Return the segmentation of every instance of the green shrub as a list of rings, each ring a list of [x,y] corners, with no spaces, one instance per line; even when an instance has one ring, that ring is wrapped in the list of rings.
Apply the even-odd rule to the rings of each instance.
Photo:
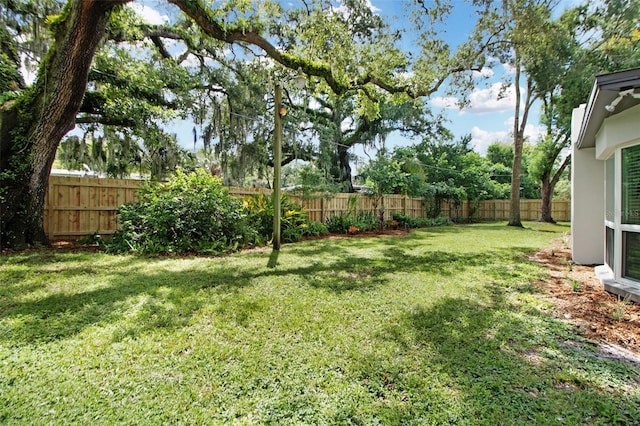
[[[282,242],[294,242],[299,241],[304,235],[320,235],[324,230],[313,223],[317,222],[310,221],[307,214],[303,211],[302,207],[292,202],[286,195],[281,195],[281,238]],[[248,212],[249,217],[249,221],[255,229],[260,240],[265,242],[273,238],[273,197],[262,194],[257,194],[244,199],[243,203]]]
[[[398,221],[398,226],[408,228],[419,228],[439,226],[445,226],[453,224],[450,219],[446,217],[441,216],[433,218],[416,218],[400,213],[393,214],[393,220]]]
[[[141,190],[138,203],[121,206],[117,217],[122,227],[115,235],[108,247],[109,251],[124,252],[131,251],[150,254],[171,252],[182,253],[189,252],[217,254],[236,250],[255,240],[255,231],[248,225],[246,212],[239,200],[229,195],[223,187],[220,179],[210,175],[202,169],[188,174],[178,172],[172,180],[163,184],[148,184]]]
[[[430,225],[426,225],[429,226],[448,226],[452,225],[453,222],[447,217],[439,216],[441,217],[431,218],[430,221]]]
[[[303,229],[303,236],[316,236],[325,235],[329,233],[327,226],[323,223],[315,221],[310,221]]]
[[[352,222],[349,215],[337,215],[327,218],[325,224],[330,233],[347,233],[351,222]]]
[[[365,232],[377,229],[379,225],[379,221],[376,215],[372,213],[348,213],[334,216],[327,219],[325,223],[329,231],[333,233],[353,233],[352,229],[357,229],[357,232]]]

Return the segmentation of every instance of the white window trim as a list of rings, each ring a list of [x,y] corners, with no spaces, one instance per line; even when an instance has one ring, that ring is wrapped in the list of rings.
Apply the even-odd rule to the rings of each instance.
[[[622,203],[621,199],[622,193],[622,148],[615,149],[614,170],[614,204],[615,208],[614,219],[614,278],[619,281],[622,277],[622,237],[621,222],[622,210],[621,212]]]
[[[621,282],[631,285],[633,285],[640,288],[640,281],[628,278],[622,276],[623,268],[622,269],[623,264],[622,253],[623,241],[621,240],[619,244],[615,244],[620,246],[620,250],[621,254],[619,261],[620,265],[619,275],[621,276],[617,279]],[[622,240],[622,233],[627,232],[640,233],[640,225],[620,225],[620,232],[621,238]]]
[[[616,253],[618,238],[617,234],[618,232],[618,226],[616,226],[616,220],[620,215],[620,210],[617,202],[618,198],[616,189],[618,183],[616,161],[616,152],[614,151],[612,155],[613,157],[614,178],[613,189],[613,194],[609,194],[608,191],[607,178],[609,174],[608,168],[611,157],[605,160],[605,172],[604,174],[605,178],[604,187],[605,201],[604,205],[605,209],[605,220],[604,222],[605,226],[604,265],[613,275],[615,280],[617,279],[616,272],[617,268],[616,265],[618,257]],[[614,265],[609,265],[607,262],[608,257],[607,252],[606,228],[612,229],[614,235],[613,256]],[[608,215],[608,207],[609,203],[607,198],[613,195],[613,209],[612,213],[613,221],[607,219]]]
[[[613,222],[605,221],[606,225],[614,228],[614,269],[613,271],[615,280],[630,285],[635,286],[640,288],[640,281],[635,280],[628,278],[622,277],[623,267],[623,232],[629,232],[640,233],[640,225],[621,224],[622,216],[622,150],[638,144],[631,145],[627,145],[619,147],[614,151],[615,158],[614,202],[615,210]]]
[[[606,228],[609,228],[613,231],[614,235],[614,248],[613,246],[614,252],[614,262],[618,261],[617,260],[615,256],[615,250],[617,245],[616,234],[616,230],[615,223],[611,221],[605,220],[605,245],[604,249],[605,249],[604,257],[605,261],[603,265],[603,266],[607,267],[609,271],[613,274],[615,279],[615,272],[607,262],[607,247],[606,232]]]

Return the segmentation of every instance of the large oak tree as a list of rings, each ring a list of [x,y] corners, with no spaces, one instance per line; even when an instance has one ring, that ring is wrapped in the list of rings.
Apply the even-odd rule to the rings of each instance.
[[[200,0],[167,0],[183,12],[190,22],[197,24],[203,35],[224,44],[239,44],[256,48],[278,66],[299,72],[323,82],[336,96],[354,92],[358,98],[359,114],[373,120],[377,115],[378,89],[400,100],[429,95],[438,89],[449,76],[467,70],[480,68],[483,64],[482,51],[471,47],[473,43],[463,45],[458,52],[452,54],[444,44],[434,41],[427,30],[419,42],[420,53],[412,63],[397,49],[382,52],[389,44],[385,41],[379,45],[359,44],[358,39],[351,37],[353,30],[368,32],[365,18],[376,20],[366,13],[366,2],[359,0],[349,0],[342,3],[348,10],[331,10],[332,16],[322,12],[325,2],[309,2],[297,13],[301,23],[299,31],[288,35],[276,16],[286,14],[279,2],[260,2],[251,6],[245,2],[217,3],[217,9]],[[68,0],[60,14],[47,18],[52,34],[51,42],[39,64],[37,76],[32,85],[26,85],[19,73],[20,59],[5,29],[2,34],[2,93],[0,109],[0,247],[16,247],[47,242],[42,221],[44,198],[50,171],[60,141],[75,125],[84,100],[94,55],[104,39],[111,14],[130,0]],[[164,38],[176,38],[181,34],[151,29],[141,35],[151,38],[161,53],[168,56],[160,41]],[[327,16],[338,24],[331,27],[334,38],[321,37],[324,27],[318,26]]]
[[[53,24],[53,43],[41,63],[35,83],[13,99],[4,102],[0,110],[0,246],[15,246],[46,242],[42,221],[44,198],[50,172],[58,145],[63,136],[75,126],[76,115],[82,102],[92,59],[104,35],[105,29],[114,8],[125,2],[117,0],[70,2]]]

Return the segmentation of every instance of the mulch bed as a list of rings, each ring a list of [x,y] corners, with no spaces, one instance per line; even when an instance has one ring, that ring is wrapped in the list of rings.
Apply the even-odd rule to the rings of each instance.
[[[533,255],[530,259],[550,269],[550,279],[535,284],[555,306],[554,315],[575,324],[580,334],[598,344],[604,342],[624,348],[640,356],[640,305],[622,300],[617,296],[605,291],[603,286],[595,275],[593,266],[574,265],[571,259],[571,252],[561,240],[555,240],[552,246]]]

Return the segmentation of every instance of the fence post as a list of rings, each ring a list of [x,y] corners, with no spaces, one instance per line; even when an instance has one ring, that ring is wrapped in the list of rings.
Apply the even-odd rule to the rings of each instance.
[[[45,209],[44,213],[47,217],[47,221],[42,224],[46,226],[45,233],[51,239],[53,235],[54,225],[54,206],[53,199],[56,193],[56,181],[54,176],[50,176],[45,201]]]

